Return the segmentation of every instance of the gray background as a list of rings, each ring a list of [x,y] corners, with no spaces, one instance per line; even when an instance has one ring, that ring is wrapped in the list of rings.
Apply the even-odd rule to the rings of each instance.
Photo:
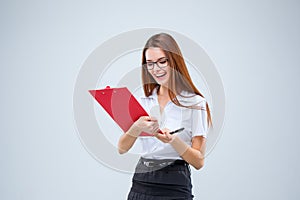
[[[299,151],[298,142],[300,138],[298,127],[299,98],[300,30],[300,3],[296,1],[187,1],[183,2],[167,1],[110,1],[110,3],[97,1],[22,1],[1,1],[0,6],[1,25],[0,42],[0,87],[1,91],[0,110],[1,127],[0,146],[0,199],[25,200],[56,199],[125,199],[130,186],[132,174],[120,173],[105,167],[91,157],[82,145],[77,135],[73,119],[72,100],[74,84],[81,66],[90,53],[104,41],[122,32],[145,27],[159,27],[179,32],[191,38],[203,47],[214,62],[222,77],[226,95],[226,118],[222,136],[214,150],[208,157],[204,168],[199,171],[193,170],[193,182],[196,199],[216,200],[223,199],[299,199]]]

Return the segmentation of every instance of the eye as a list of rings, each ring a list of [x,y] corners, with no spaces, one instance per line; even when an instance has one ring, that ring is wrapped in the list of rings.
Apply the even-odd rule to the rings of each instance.
[[[161,64],[165,64],[167,61],[168,60],[163,60],[159,62]]]
[[[152,67],[154,65],[153,62],[148,62],[147,65],[147,67]]]

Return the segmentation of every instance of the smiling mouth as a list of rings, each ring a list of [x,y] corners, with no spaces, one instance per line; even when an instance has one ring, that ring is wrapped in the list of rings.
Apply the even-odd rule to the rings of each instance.
[[[160,74],[155,74],[155,77],[160,78],[166,75],[168,73],[164,73]]]

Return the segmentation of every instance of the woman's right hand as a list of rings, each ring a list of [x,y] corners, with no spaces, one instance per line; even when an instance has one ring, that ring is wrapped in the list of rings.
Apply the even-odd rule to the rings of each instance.
[[[159,133],[157,133],[159,130],[159,125],[157,119],[156,119],[153,117],[146,116],[142,116],[132,124],[132,125],[126,133],[122,135],[118,143],[118,149],[120,154],[124,154],[125,153],[132,147],[135,142],[137,138],[140,134],[142,132],[146,132],[155,135]]]
[[[159,129],[159,125],[157,119],[153,117],[147,116],[142,116],[137,120],[135,121],[128,131],[127,131],[129,135],[136,137],[138,137],[141,132],[146,132],[150,134],[155,134]]]

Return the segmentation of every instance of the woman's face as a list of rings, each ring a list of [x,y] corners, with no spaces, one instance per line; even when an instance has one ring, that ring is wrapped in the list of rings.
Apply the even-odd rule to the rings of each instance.
[[[159,48],[148,48],[145,53],[147,69],[154,79],[159,85],[167,86],[168,80],[169,82],[170,72],[170,68],[168,60],[163,50]]]

